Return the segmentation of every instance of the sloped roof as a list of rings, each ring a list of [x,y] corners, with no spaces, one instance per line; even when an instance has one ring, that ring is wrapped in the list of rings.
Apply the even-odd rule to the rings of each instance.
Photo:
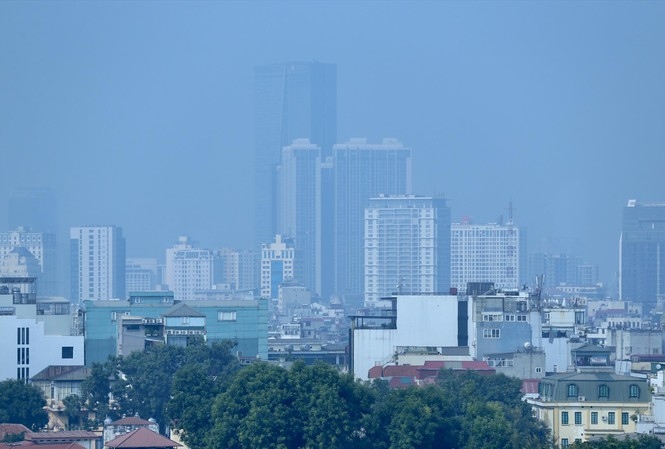
[[[56,444],[48,443],[38,444],[34,442],[30,441],[19,441],[21,442],[7,443],[0,443],[0,449],[12,449],[17,446],[24,447],[28,447],[32,449],[86,449],[85,447],[79,444],[75,443],[54,443]]]
[[[118,420],[111,422],[110,425],[115,426],[126,426],[131,425],[148,426],[156,423],[143,419],[138,416],[130,416],[128,417],[124,417]]]
[[[182,317],[204,317],[207,315],[196,310],[184,303],[181,303],[174,306],[161,316]]]
[[[13,423],[0,423],[0,440],[2,440],[8,435],[15,435],[23,433],[27,434],[30,433],[30,429],[25,426],[21,424]]]
[[[142,427],[134,431],[121,435],[105,444],[106,447],[111,448],[121,448],[125,449],[140,448],[173,448],[181,445],[180,444],[154,432],[144,427]]]
[[[15,253],[22,257],[35,258],[35,257],[32,252],[30,252],[27,248],[20,246],[18,246],[13,248],[10,252],[11,253]]]
[[[77,430],[75,431],[42,432],[37,432],[26,434],[25,439],[36,442],[40,441],[55,440],[65,441],[67,440],[71,441],[76,440],[91,440],[99,438],[99,437],[96,433],[88,431]]]
[[[81,366],[72,366],[50,365],[35,375],[30,379],[33,381],[76,381],[78,380],[83,381],[89,377],[91,370],[89,367]]]

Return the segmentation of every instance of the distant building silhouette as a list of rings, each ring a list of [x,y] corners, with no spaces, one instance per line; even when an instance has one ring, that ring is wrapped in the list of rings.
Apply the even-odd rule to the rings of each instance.
[[[214,283],[214,276],[216,257],[212,250],[195,247],[187,236],[181,236],[173,247],[166,250],[166,271],[165,282],[174,293],[175,300],[192,300],[196,291],[203,291],[210,290]]]
[[[398,195],[411,194],[412,182],[411,150],[396,139],[384,139],[380,144],[369,144],[366,139],[353,139],[345,143],[334,145],[332,160],[332,193],[334,200],[333,222],[334,250],[334,291],[339,295],[362,295],[364,288],[363,272],[364,266],[364,215],[371,198],[381,195]]]
[[[620,299],[638,302],[655,304],[657,300],[665,299],[665,203],[640,203],[634,199],[629,201],[623,212],[623,223],[620,241],[620,258],[619,293]]]
[[[58,232],[57,225],[55,196],[52,190],[45,188],[30,187],[32,188],[18,188],[13,190],[9,199],[8,229],[15,229],[21,227],[28,228],[36,232],[40,232],[54,234]]]
[[[37,280],[37,293],[44,296],[52,296],[57,294],[56,287],[56,270],[57,266],[56,259],[56,238],[55,234],[39,232],[34,232],[27,228],[20,226],[13,231],[0,233],[0,261],[5,258],[16,248],[24,248],[32,254],[39,264],[40,273],[36,274]]]
[[[126,294],[126,245],[121,228],[116,226],[83,226],[70,228],[71,256],[71,302],[80,302],[87,299],[105,300],[110,299],[124,299]]]
[[[324,158],[330,154],[332,146],[336,141],[337,116],[336,85],[336,65],[317,62],[285,62],[256,67],[255,73],[255,245],[257,249],[274,238],[277,227],[277,185],[276,168],[280,161],[282,148],[290,144],[297,138],[309,138],[312,143],[320,147]]]
[[[294,270],[295,248],[292,239],[283,240],[281,235],[277,234],[273,243],[263,245],[262,249],[261,264],[261,298],[274,299],[278,299],[280,285],[285,282],[294,282]]]
[[[368,305],[375,304],[382,298],[401,292],[425,293],[448,292],[450,287],[450,228],[451,224],[450,209],[443,198],[435,198],[410,195],[372,197],[365,212],[365,300]]]

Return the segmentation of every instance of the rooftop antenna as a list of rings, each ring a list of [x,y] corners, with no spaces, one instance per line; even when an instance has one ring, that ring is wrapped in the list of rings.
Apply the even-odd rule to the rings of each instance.
[[[513,204],[511,199],[509,202],[509,209],[508,224],[511,225],[513,224]]]

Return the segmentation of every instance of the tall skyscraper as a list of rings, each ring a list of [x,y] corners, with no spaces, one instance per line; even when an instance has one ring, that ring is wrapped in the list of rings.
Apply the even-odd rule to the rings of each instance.
[[[126,244],[121,228],[116,226],[83,226],[70,228],[71,282],[71,302],[80,302],[87,299],[105,300],[110,299],[125,299],[126,291]]]
[[[620,299],[645,303],[654,303],[660,299],[665,299],[665,203],[641,203],[631,198],[623,211],[623,223],[620,241],[620,262],[619,291]]]
[[[263,244],[273,240],[277,227],[277,188],[276,167],[280,162],[282,148],[298,138],[309,138],[311,142],[321,148],[323,157],[329,155],[333,144],[336,142],[337,114],[336,97],[336,65],[317,62],[287,62],[256,67],[255,72],[255,242],[257,250]]]
[[[382,298],[397,292],[426,293],[447,292],[450,287],[450,252],[451,222],[450,209],[443,198],[435,198],[410,195],[384,196],[370,199],[369,205],[365,212],[365,299],[367,305],[375,304]]]
[[[479,225],[468,223],[453,223],[451,227],[451,266],[452,286],[462,291],[466,291],[467,282],[492,282],[498,288],[519,288],[524,282],[526,267],[526,230],[516,226],[510,219],[506,224],[496,223]]]
[[[321,206],[320,185],[320,147],[310,143],[308,139],[296,139],[292,144],[283,148],[282,153],[282,160],[278,170],[279,191],[278,206],[278,233],[294,240],[295,250],[294,273],[294,281],[306,287],[312,292],[320,293],[321,273],[320,274],[321,246],[321,219],[320,212]]]
[[[54,234],[39,232],[34,232],[26,228],[20,226],[11,232],[0,233],[0,260],[6,257],[16,248],[23,247],[33,255],[39,264],[40,273],[37,277],[37,294],[45,296],[52,296],[57,294],[56,287],[56,269],[57,265],[56,260],[56,237]]]
[[[176,245],[166,250],[166,283],[174,293],[175,300],[195,300],[195,292],[210,290],[214,283],[214,277],[216,257],[212,250],[196,248],[187,236],[180,236]]]
[[[381,195],[403,195],[412,193],[411,150],[395,139],[385,139],[379,144],[370,144],[364,139],[353,139],[346,143],[334,145],[332,158],[333,170],[332,178],[334,201],[334,291],[339,295],[362,295],[364,291],[363,273],[364,269],[364,230],[365,210],[371,198]]]

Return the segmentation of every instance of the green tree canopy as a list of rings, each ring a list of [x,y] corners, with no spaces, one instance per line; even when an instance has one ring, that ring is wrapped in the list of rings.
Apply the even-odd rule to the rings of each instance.
[[[46,402],[42,392],[39,388],[31,384],[27,384],[20,380],[5,380],[0,383],[0,422],[22,424],[32,430],[38,430],[45,426],[48,422],[48,416],[44,409]]]

